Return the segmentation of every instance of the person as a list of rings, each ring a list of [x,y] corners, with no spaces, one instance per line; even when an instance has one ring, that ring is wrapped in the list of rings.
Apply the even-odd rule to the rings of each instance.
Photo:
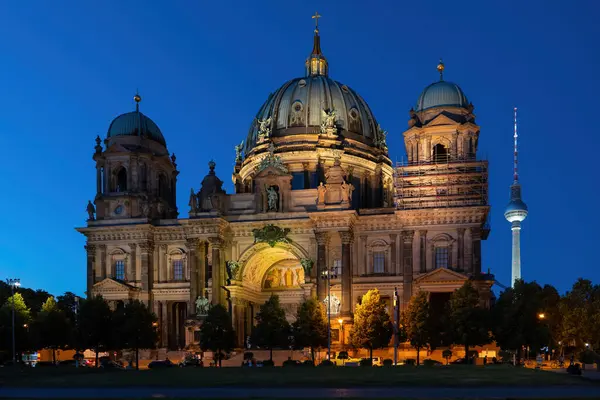
[[[487,355],[485,355],[483,359],[483,365],[485,366],[487,363]]]
[[[571,354],[570,361],[570,365],[574,365],[574,361],[575,357],[574,354]]]

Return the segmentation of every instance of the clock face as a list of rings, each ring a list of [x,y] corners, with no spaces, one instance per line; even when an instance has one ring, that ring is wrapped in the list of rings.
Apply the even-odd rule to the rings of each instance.
[[[118,205],[115,209],[114,212],[115,214],[120,215],[123,211],[123,207],[122,205]]]

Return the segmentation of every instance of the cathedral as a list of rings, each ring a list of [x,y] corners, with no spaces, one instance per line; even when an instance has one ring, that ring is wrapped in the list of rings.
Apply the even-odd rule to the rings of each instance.
[[[438,65],[439,80],[426,86],[409,112],[408,127],[403,133],[407,162],[393,166],[386,141],[387,132],[380,126],[366,101],[352,88],[329,77],[329,62],[322,51],[317,23],[312,50],[305,63],[305,75],[287,81],[266,99],[252,120],[247,136],[235,149],[235,164],[232,174],[235,193],[226,193],[216,164],[211,161],[200,187],[182,193],[189,198],[187,218],[181,218],[177,205],[177,164],[158,125],[139,110],[140,96],[135,95],[136,109],[113,119],[105,138],[97,137],[93,157],[96,167],[96,195],[87,205],[87,226],[76,229],[87,238],[87,296],[101,295],[113,305],[135,298],[147,303],[159,318],[160,347],[172,349],[191,348],[199,343],[199,328],[210,304],[222,304],[230,311],[240,347],[249,335],[256,312],[271,294],[277,294],[291,322],[299,304],[312,295],[327,305],[331,315],[333,345],[347,341],[352,325],[354,308],[369,289],[378,288],[390,311],[396,292],[402,309],[419,289],[430,293],[431,302],[445,303],[453,291],[469,279],[479,289],[483,304],[491,300],[494,277],[481,271],[481,241],[488,237],[488,162],[477,158],[479,127],[475,121],[474,108],[458,85],[443,80],[444,63]]]

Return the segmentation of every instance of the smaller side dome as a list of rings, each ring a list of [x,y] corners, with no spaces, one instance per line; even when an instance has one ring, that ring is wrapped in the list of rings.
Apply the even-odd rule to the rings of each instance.
[[[142,99],[137,93],[134,98],[136,102],[136,111],[125,113],[120,115],[113,120],[110,125],[107,134],[107,138],[111,138],[119,136],[139,136],[156,141],[166,147],[166,142],[162,133],[157,124],[148,117],[139,111],[139,103]]]
[[[456,107],[467,108],[469,104],[467,97],[459,86],[453,83],[444,81],[439,81],[427,86],[420,95],[415,109],[417,112],[426,110],[431,108],[447,106],[448,107]]]

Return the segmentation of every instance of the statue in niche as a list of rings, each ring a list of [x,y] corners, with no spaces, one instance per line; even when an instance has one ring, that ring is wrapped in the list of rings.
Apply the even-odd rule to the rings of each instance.
[[[157,201],[156,203],[156,207],[158,214],[159,218],[162,217],[163,217],[164,211],[164,205],[161,201]]]
[[[96,210],[94,206],[90,200],[88,200],[88,204],[87,205],[86,210],[88,214],[88,221],[93,221],[95,220],[95,216]]]
[[[268,274],[266,279],[265,280],[264,287],[267,288],[276,288],[280,286],[281,284],[281,274],[279,269],[277,268],[276,268],[271,270]]]
[[[284,286],[289,287],[295,286],[294,285],[294,275],[291,269],[287,269],[284,273]]]
[[[304,268],[299,268],[295,271],[296,273],[296,277],[298,286],[299,285],[305,283],[305,277]]]
[[[196,313],[198,317],[207,315],[210,307],[210,303],[208,299],[202,296],[198,296],[195,302],[196,312]]]
[[[277,211],[278,205],[278,194],[274,186],[270,186],[270,187],[265,186],[265,188],[267,195],[268,207],[267,211]]]
[[[140,202],[140,211],[142,216],[144,217],[148,217],[150,212],[150,205],[146,198],[143,198]]]
[[[235,146],[236,158],[235,157],[236,162],[241,162],[242,160],[242,151],[244,143],[243,139],[242,142],[238,145]]]
[[[342,202],[349,203],[351,202],[352,197],[352,193],[354,189],[354,185],[346,183],[346,181],[342,181],[341,188]]]
[[[327,190],[327,189],[323,184],[323,182],[320,182],[320,184],[317,189],[318,195],[317,204],[324,204],[325,202],[325,194]]]
[[[335,128],[336,118],[336,111],[334,110],[321,110],[322,117],[321,118],[321,133],[327,133],[329,129],[330,130]]]
[[[197,196],[194,192],[193,187],[191,190],[190,197],[188,205],[190,206],[190,212],[196,212],[198,208],[198,203]]]
[[[258,129],[258,143],[263,143],[266,139],[270,138],[271,132],[271,117],[266,118],[268,119],[258,120],[257,119]]]

